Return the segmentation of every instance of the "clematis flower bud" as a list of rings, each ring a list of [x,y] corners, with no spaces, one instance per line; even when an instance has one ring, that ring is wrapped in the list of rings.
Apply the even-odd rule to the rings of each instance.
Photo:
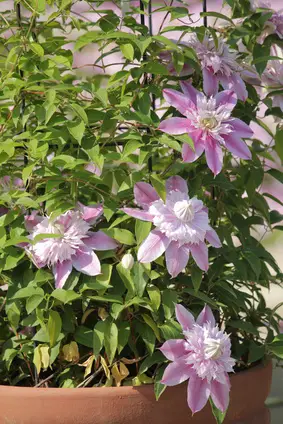
[[[134,256],[133,258],[132,254],[129,253],[124,255],[121,261],[122,267],[128,270],[131,270],[134,264]]]

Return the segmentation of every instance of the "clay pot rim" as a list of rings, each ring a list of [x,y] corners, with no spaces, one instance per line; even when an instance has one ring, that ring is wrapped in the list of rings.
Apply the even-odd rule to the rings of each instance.
[[[152,384],[143,384],[145,385],[135,386],[130,385],[128,386],[123,386],[117,387],[113,386],[107,387],[95,387],[73,388],[68,388],[52,387],[48,388],[44,387],[17,386],[0,385],[1,392],[4,389],[15,391],[30,391],[30,394],[36,390],[37,394],[45,392],[46,393],[50,393],[60,391],[60,394],[80,393],[84,393],[84,395],[88,392],[99,389],[104,390],[105,394],[111,392],[116,395],[123,394],[129,392],[138,391],[136,392],[152,390],[154,385]],[[240,376],[244,374],[257,372],[261,369],[265,368],[272,367],[272,359],[265,357],[260,363],[256,365],[238,372],[229,374],[232,379]],[[186,384],[187,382],[181,383]]]

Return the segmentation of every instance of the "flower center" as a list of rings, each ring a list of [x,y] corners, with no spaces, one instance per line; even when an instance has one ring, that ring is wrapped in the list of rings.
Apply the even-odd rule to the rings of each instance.
[[[190,201],[184,200],[183,201],[179,201],[175,203],[174,208],[174,212],[176,217],[182,221],[185,222],[191,222],[194,217],[194,210],[192,206]]]
[[[222,345],[221,340],[211,339],[213,338],[209,338],[205,340],[205,344],[204,351],[206,359],[212,359],[217,360],[222,354]]]
[[[209,117],[205,118],[202,118],[200,121],[202,126],[206,129],[214,129],[218,124],[218,122],[216,118],[214,117]]]

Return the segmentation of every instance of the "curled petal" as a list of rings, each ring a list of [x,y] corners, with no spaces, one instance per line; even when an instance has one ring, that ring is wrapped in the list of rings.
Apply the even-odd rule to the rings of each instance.
[[[174,278],[186,267],[189,257],[188,252],[184,249],[178,247],[178,242],[172,241],[166,250],[165,254],[166,260],[166,266],[168,271],[170,275]]]
[[[161,346],[160,350],[166,358],[172,361],[174,361],[181,357],[185,355],[187,351],[186,348],[186,344],[185,340],[181,339],[173,339],[167,341]]]
[[[218,88],[218,80],[214,73],[210,71],[206,68],[204,68],[203,71],[203,85],[204,91],[207,96],[211,96],[217,94]]]
[[[82,249],[81,249],[72,257],[73,265],[77,270],[87,275],[93,276],[97,275],[101,273],[101,269],[100,262],[97,256],[92,250]]]
[[[202,326],[208,322],[212,324],[212,326],[216,326],[216,322],[213,314],[211,308],[207,305],[205,305],[205,306],[197,318],[196,323],[201,326]]]
[[[173,362],[168,365],[164,372],[163,377],[161,381],[164,384],[168,386],[172,386],[177,385],[185,381],[191,376],[192,372],[191,367],[188,365],[183,361],[179,360],[178,362]]]
[[[167,192],[172,191],[179,191],[183,193],[188,193],[188,187],[187,183],[182,177],[178,176],[174,176],[169,178],[168,178],[166,182],[166,190]]]
[[[208,249],[205,243],[200,242],[199,244],[191,244],[190,243],[189,248],[194,259],[199,268],[204,271],[207,271],[209,267],[208,256]]]
[[[116,249],[118,246],[117,242],[113,239],[101,231],[97,231],[99,232],[89,232],[88,234],[88,238],[83,239],[84,244],[88,247],[92,249],[103,251],[108,250]]]
[[[66,260],[61,263],[59,262],[55,265],[53,267],[53,272],[55,279],[55,287],[58,288],[62,288],[66,282],[72,270],[72,261],[70,260]]]
[[[153,221],[153,217],[149,212],[138,209],[132,208],[122,208],[121,210],[125,213],[130,216],[144,221],[148,221],[152,222]]]
[[[178,135],[186,133],[188,133],[190,128],[190,122],[188,119],[179,117],[174,117],[165,120],[161,122],[158,129],[168,134],[174,135]]]
[[[206,379],[201,379],[200,377],[196,376],[192,376],[189,381],[188,386],[187,397],[188,405],[193,413],[195,413],[199,411],[204,408],[210,395],[210,386]]]
[[[206,158],[208,166],[214,174],[215,175],[219,174],[222,168],[223,162],[223,153],[220,145],[216,140],[210,139],[205,146],[205,150]]]
[[[232,134],[226,135],[224,137],[226,146],[228,150],[236,156],[243,159],[250,160],[252,157],[251,153],[248,147],[244,141],[235,133],[230,133]]]
[[[177,320],[180,324],[184,332],[190,329],[194,325],[195,321],[194,317],[193,316],[183,305],[179,304],[178,303],[175,307],[175,312]]]
[[[150,206],[151,203],[157,200],[160,198],[156,191],[150,184],[144,182],[140,182],[134,185],[134,194],[136,203],[140,206],[146,209]]]
[[[222,245],[222,244],[215,230],[211,228],[208,232],[207,230],[205,237],[208,242],[214,247],[216,248],[220,248]]]
[[[229,395],[230,387],[229,382],[228,380],[228,384],[222,384],[215,380],[214,379],[211,383],[211,396],[214,403],[217,408],[223,412],[227,410],[229,403]],[[229,380],[229,378],[227,375],[227,379]]]
[[[199,93],[199,91],[194,88],[189,82],[185,81],[180,81],[180,85],[183,92],[194,104],[196,104],[197,96]]]
[[[103,213],[103,206],[99,204],[91,206],[86,206],[79,202],[78,203],[78,207],[82,214],[82,218],[87,222],[90,224],[94,224],[97,220]]]
[[[167,248],[170,242],[168,238],[164,234],[157,230],[153,230],[143,242],[140,247],[138,251],[138,260],[142,263],[148,263],[153,261],[163,254]]]
[[[163,91],[163,95],[165,99],[169,104],[177,109],[182,115],[186,115],[186,111],[190,109],[195,109],[195,104],[185,95],[184,94],[172,89],[164,89]]]

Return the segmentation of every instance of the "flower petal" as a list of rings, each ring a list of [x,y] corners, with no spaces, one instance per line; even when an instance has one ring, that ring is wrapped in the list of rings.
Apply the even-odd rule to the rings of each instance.
[[[78,203],[78,207],[82,214],[82,218],[87,222],[90,224],[94,224],[97,220],[103,213],[103,206],[99,204],[94,205],[90,206],[86,206],[79,202]]]
[[[210,71],[206,68],[204,68],[203,71],[203,88],[206,95],[209,96],[216,95],[218,90],[218,80],[214,73]]]
[[[121,210],[128,215],[135,218],[145,221],[151,221],[152,223],[153,217],[149,212],[143,210],[132,208],[122,208]]]
[[[183,356],[187,353],[186,345],[186,341],[182,339],[173,339],[167,341],[161,346],[160,350],[166,358],[172,361],[174,361]]]
[[[168,238],[164,234],[157,230],[153,230],[143,242],[140,247],[138,251],[138,260],[142,263],[148,263],[153,261],[163,254],[167,248],[170,242]]]
[[[194,104],[196,104],[197,96],[199,93],[199,91],[194,88],[189,82],[185,81],[180,81],[180,85],[183,92]]]
[[[229,403],[229,398],[230,384],[222,384],[215,380],[212,380],[211,385],[211,396],[214,403],[217,408],[223,412],[227,410]],[[227,377],[229,381],[229,377],[227,376]]]
[[[115,249],[118,247],[118,243],[113,239],[101,231],[97,231],[99,232],[89,232],[88,235],[89,237],[83,239],[84,244],[89,248],[102,251]]]
[[[134,194],[136,203],[140,206],[146,209],[150,206],[151,203],[157,200],[160,198],[156,191],[150,184],[144,182],[140,182],[135,184],[134,189]]]
[[[189,248],[194,259],[196,263],[201,270],[207,271],[209,267],[208,256],[208,249],[205,243],[200,243],[198,244],[191,244],[190,243]]]
[[[31,232],[33,231],[35,226],[40,223],[43,219],[43,217],[42,216],[38,216],[38,211],[33,211],[31,214],[24,217],[25,223],[25,227],[27,230],[27,231]]]
[[[216,95],[215,97],[216,101],[216,107],[221,107],[221,106],[231,113],[237,103],[237,97],[234,91],[228,90],[224,90]]]
[[[220,145],[216,140],[212,139],[208,140],[207,140],[205,147],[206,160],[209,168],[210,168],[212,172],[216,175],[221,171],[223,163],[223,153]]]
[[[184,249],[178,247],[178,242],[174,241],[172,241],[166,250],[165,254],[166,262],[166,266],[168,271],[170,275],[174,278],[186,267],[189,257],[188,252]]]
[[[223,136],[227,149],[236,156],[243,159],[249,160],[253,157],[252,156],[251,152],[245,142],[235,133],[231,133],[228,135]]]
[[[229,119],[228,123],[232,126],[233,130],[237,133],[237,136],[245,138],[249,138],[253,136],[253,132],[249,125],[248,125],[244,122],[241,120],[237,118],[231,118],[233,119]]]
[[[61,263],[59,262],[55,265],[53,267],[53,272],[55,279],[55,287],[58,288],[62,288],[64,285],[72,270],[72,261],[70,260],[66,260]]]
[[[190,378],[188,385],[187,397],[188,405],[193,413],[195,413],[199,411],[204,408],[210,395],[210,386],[206,379],[202,379],[195,375]]]
[[[186,143],[183,144],[182,151],[182,157],[184,162],[189,162],[189,163],[193,162],[200,157],[204,150],[204,144],[201,140],[197,141],[201,136],[203,131],[199,130],[189,134],[192,138],[194,142],[194,146],[195,150],[193,151],[191,147]]]
[[[220,248],[222,245],[222,244],[215,230],[211,228],[208,232],[207,230],[205,237],[208,242],[214,247],[216,248]]]
[[[185,381],[191,376],[192,372],[192,368],[183,361],[178,360],[180,361],[176,362],[173,362],[169,364],[166,368],[161,381],[164,384],[168,386],[172,386],[177,385]]]
[[[175,176],[168,178],[166,182],[166,190],[167,192],[172,191],[179,191],[183,193],[188,193],[188,186],[186,180],[179,176]]]
[[[77,271],[81,272],[87,275],[93,276],[97,275],[101,273],[101,269],[100,262],[96,254],[91,250],[83,249],[81,249],[77,251],[77,253],[72,257],[73,265]]]
[[[195,321],[194,317],[193,316],[183,305],[179,304],[178,303],[175,307],[175,312],[177,320],[180,324],[184,332],[190,329],[194,325]]]
[[[183,134],[188,132],[190,127],[190,122],[188,119],[179,117],[172,117],[161,122],[158,129],[168,134],[174,135],[178,135]]]
[[[232,78],[232,87],[231,87],[236,93],[238,98],[242,101],[246,101],[247,97],[248,97],[248,93],[246,89],[246,86],[243,80],[239,74],[238,73],[234,73],[231,78]]]
[[[213,314],[211,308],[207,305],[205,305],[198,317],[197,316],[196,323],[201,326],[202,326],[208,322],[212,324],[213,328],[216,324],[216,322]]]
[[[195,104],[185,95],[184,94],[172,89],[164,89],[163,91],[163,95],[165,99],[169,104],[177,109],[181,114],[186,115],[186,111],[189,109],[195,109]]]

